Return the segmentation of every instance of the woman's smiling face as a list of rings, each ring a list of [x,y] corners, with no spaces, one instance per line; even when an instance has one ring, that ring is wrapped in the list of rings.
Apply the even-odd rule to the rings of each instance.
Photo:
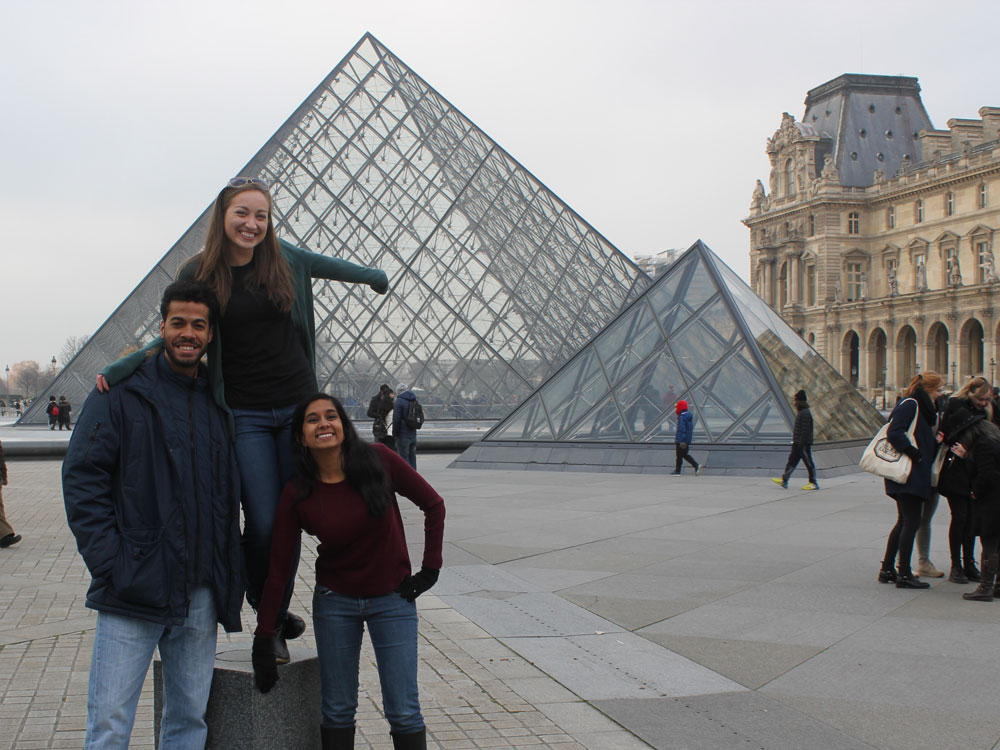
[[[267,230],[270,205],[267,195],[260,190],[249,189],[240,191],[233,196],[225,212],[224,219],[224,229],[227,240],[234,249],[251,250],[263,240]]]
[[[309,404],[305,411],[302,430],[302,444],[311,451],[322,450],[341,447],[343,442],[343,425],[338,412],[332,401],[325,399],[317,399]]]

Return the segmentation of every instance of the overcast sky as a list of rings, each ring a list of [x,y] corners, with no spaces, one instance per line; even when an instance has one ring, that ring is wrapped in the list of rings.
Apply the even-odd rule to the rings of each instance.
[[[783,110],[801,118],[806,91],[845,72],[918,76],[931,122],[941,129],[951,117],[973,118],[983,105],[1000,105],[996,36],[1000,6],[995,0],[965,3],[946,13],[939,1],[880,2],[847,0],[823,5],[794,2],[682,2],[627,0],[406,0],[283,0],[277,3],[254,0],[1,0],[0,5],[0,214],[7,235],[0,248],[0,367],[30,358],[46,364],[70,335],[92,334],[239,169],[368,30],[630,257],[689,245],[700,237],[744,278],[748,272],[748,233],[743,224],[756,178],[767,184],[766,140],[778,127]]]

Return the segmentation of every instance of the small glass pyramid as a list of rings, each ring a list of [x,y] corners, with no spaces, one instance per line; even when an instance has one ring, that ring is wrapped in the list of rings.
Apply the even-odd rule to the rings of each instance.
[[[305,248],[387,271],[391,292],[379,297],[365,287],[321,281],[314,282],[318,387],[342,398],[354,417],[360,417],[381,383],[405,383],[418,392],[428,419],[498,419],[506,415],[649,284],[649,277],[374,37],[367,33],[243,169],[233,174],[263,177],[273,185],[275,227],[280,237]],[[81,405],[101,367],[157,336],[159,298],[185,260],[200,251],[211,209],[200,217],[108,319],[20,421],[44,424],[47,395],[67,395],[71,402]],[[220,175],[220,188],[232,174]]]
[[[716,254],[699,240],[657,280],[515,410],[484,437],[480,445],[529,442],[642,444],[673,443],[676,429],[675,403],[684,398],[695,419],[692,445],[789,445],[794,419],[792,395],[804,388],[813,414],[816,444],[869,439],[884,422],[880,414],[748,287]]]

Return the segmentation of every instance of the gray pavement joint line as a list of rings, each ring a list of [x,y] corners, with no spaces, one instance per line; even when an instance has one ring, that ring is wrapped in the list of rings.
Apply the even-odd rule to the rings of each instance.
[[[11,630],[0,631],[0,648],[11,645],[45,639],[62,635],[79,634],[96,629],[96,617],[80,617],[71,619],[16,628]]]

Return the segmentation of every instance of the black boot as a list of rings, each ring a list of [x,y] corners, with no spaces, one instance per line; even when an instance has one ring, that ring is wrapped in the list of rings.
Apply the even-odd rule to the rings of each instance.
[[[422,729],[417,732],[405,734],[390,732],[395,750],[426,750],[426,730]]]
[[[949,581],[960,584],[964,584],[968,583],[970,579],[966,575],[962,565],[953,563],[949,577]]]
[[[878,583],[895,583],[898,578],[897,573],[893,566],[893,561],[882,561],[882,567],[877,577]]]
[[[993,587],[994,579],[997,573],[998,564],[1000,557],[997,553],[989,554],[983,553],[981,562],[982,568],[982,573],[981,580],[978,587],[974,591],[963,594],[963,599],[970,601],[977,601],[990,602],[994,600]]]
[[[321,743],[322,750],[354,750],[355,727],[334,728],[321,726]]]
[[[976,566],[974,559],[968,557],[964,562],[964,571],[966,576],[970,581],[975,582],[981,581],[982,577],[980,570]]]

